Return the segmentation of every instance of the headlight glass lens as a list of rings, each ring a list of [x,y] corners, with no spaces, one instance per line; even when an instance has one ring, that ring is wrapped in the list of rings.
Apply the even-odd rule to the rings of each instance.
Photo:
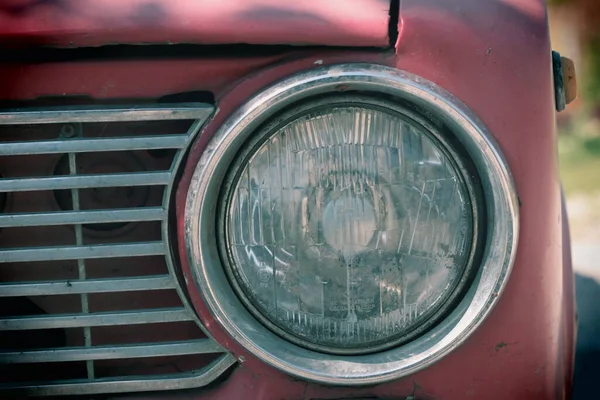
[[[423,126],[396,110],[361,102],[312,108],[264,132],[261,142],[250,146],[232,177],[222,227],[228,270],[238,294],[260,320],[290,340],[317,350],[336,352],[357,353],[379,350],[399,343],[427,324],[456,290],[464,276],[474,243],[474,216],[469,191],[460,168],[445,147]]]

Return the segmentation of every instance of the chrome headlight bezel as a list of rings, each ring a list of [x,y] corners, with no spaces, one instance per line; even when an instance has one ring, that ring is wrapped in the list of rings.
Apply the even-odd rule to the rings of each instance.
[[[274,85],[255,96],[233,114],[210,141],[195,170],[188,193],[185,214],[186,245],[190,264],[204,301],[216,319],[234,339],[257,357],[283,371],[298,377],[329,384],[372,384],[397,378],[414,372],[434,362],[458,346],[487,316],[505,285],[515,257],[518,231],[518,207],[514,184],[506,164],[496,144],[480,122],[454,97],[432,83],[413,75],[387,67],[367,64],[345,64],[306,71]],[[307,98],[342,90],[348,90],[378,94],[407,103],[444,126],[462,146],[477,169],[485,200],[486,228],[483,258],[469,288],[455,307],[426,334],[400,346],[377,353],[353,356],[318,353],[296,345],[275,334],[249,312],[236,295],[221,262],[217,233],[217,211],[221,197],[222,183],[239,150],[265,121],[288,106]]]
[[[254,316],[271,330],[287,340],[311,350],[333,354],[358,355],[378,352],[403,344],[421,335],[434,325],[454,307],[471,281],[481,256],[481,242],[485,235],[481,232],[484,216],[482,216],[483,200],[478,180],[473,178],[476,173],[474,166],[437,129],[416,112],[389,99],[376,97],[376,95],[340,94],[332,94],[306,99],[278,112],[257,130],[238,152],[223,181],[221,200],[219,206],[217,229],[221,261],[228,275],[230,283],[241,301]],[[254,156],[258,147],[271,137],[277,129],[302,115],[307,114],[319,109],[331,107],[360,107],[377,109],[396,116],[436,145],[436,149],[444,154],[459,178],[459,183],[468,194],[466,198],[472,221],[472,234],[469,238],[470,245],[466,262],[460,266],[461,271],[452,289],[448,290],[443,300],[419,317],[425,319],[409,328],[405,334],[395,336],[393,339],[358,347],[340,347],[328,346],[304,339],[280,326],[260,311],[258,306],[252,301],[251,295],[240,283],[240,276],[235,264],[228,238],[226,226],[232,212],[230,208],[234,187],[247,162]]]

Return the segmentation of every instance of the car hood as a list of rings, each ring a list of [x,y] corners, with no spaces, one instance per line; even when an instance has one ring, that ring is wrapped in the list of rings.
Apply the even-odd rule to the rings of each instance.
[[[3,0],[0,6],[0,44],[13,46],[42,45],[54,47],[85,47],[115,44],[174,44],[178,43],[211,45],[244,43],[258,45],[314,45],[368,47],[388,47],[390,43],[389,31],[390,19],[390,0],[305,0],[295,1],[273,0],[171,0],[167,1],[147,0]]]

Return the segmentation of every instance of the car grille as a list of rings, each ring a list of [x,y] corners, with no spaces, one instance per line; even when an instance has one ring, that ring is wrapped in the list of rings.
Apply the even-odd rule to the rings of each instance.
[[[171,251],[169,202],[178,167],[190,142],[213,111],[213,106],[198,103],[97,107],[70,107],[0,111],[0,315],[0,395],[51,395],[55,396],[194,388],[209,384],[236,361],[208,336],[186,299]]]

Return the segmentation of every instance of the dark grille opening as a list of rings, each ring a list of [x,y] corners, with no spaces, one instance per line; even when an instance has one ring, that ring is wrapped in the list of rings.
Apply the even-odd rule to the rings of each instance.
[[[77,262],[73,260],[65,261],[45,261],[25,263],[12,263],[0,264],[0,272],[1,282],[5,284],[10,283],[18,283],[51,281],[56,280],[64,281],[66,284],[71,281],[78,279]],[[4,237],[0,231],[0,244],[5,245]],[[4,285],[0,290],[0,295],[3,289],[8,289]],[[7,242],[7,248],[15,248],[15,246],[8,246]]]
[[[74,230],[64,226],[60,227],[50,227],[41,226],[37,227],[13,227],[3,228],[0,234],[0,238],[2,241],[2,248],[8,249],[12,248],[29,247],[62,246],[73,244],[75,241],[75,235]],[[30,221],[33,222],[33,217]]]
[[[171,374],[184,373],[194,371],[210,363],[218,358],[218,354],[196,354],[192,355],[184,355],[164,357],[154,357],[142,359],[116,360],[101,360],[96,363],[99,378],[130,376]],[[181,352],[185,352],[185,349],[182,345]]]
[[[62,362],[59,367],[54,363],[19,364],[15,365],[0,365],[0,383],[12,384],[16,384],[20,383],[27,384],[31,382],[44,380],[81,379],[86,379],[86,367],[85,362]]]
[[[128,325],[105,327],[98,327],[92,328],[92,334],[95,345],[111,345],[141,343],[149,343],[179,341],[202,339],[207,337],[202,331],[198,329],[196,324],[190,321],[162,324]]]
[[[170,290],[138,291],[111,293],[89,294],[89,304],[90,312],[126,311],[131,310],[138,310],[164,308],[176,307],[181,305],[181,301],[176,291],[172,289]]]
[[[161,275],[168,274],[169,272],[163,256],[146,256],[142,257],[116,258],[110,259],[110,263],[107,264],[106,260],[100,259],[93,260],[88,260],[86,264],[87,274],[87,278],[92,279],[138,277],[151,277],[155,275]]]
[[[178,286],[174,263],[167,248],[168,194],[183,151],[212,109],[202,104],[99,109],[71,108],[38,111],[27,109],[0,114],[0,182],[3,211],[0,215],[0,393],[21,390],[21,394],[46,395],[84,394],[165,389],[163,382],[169,381],[169,388],[191,388],[208,384],[234,362],[212,339],[206,336]]]

